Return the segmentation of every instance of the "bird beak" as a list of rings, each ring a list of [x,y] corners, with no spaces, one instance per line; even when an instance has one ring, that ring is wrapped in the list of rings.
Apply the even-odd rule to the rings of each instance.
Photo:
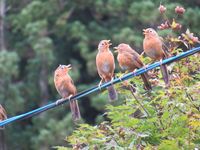
[[[66,66],[66,70],[68,71],[68,70],[72,69],[71,64],[70,64]]]
[[[116,53],[119,52],[118,47],[114,47],[112,48],[117,50],[113,51]]]
[[[143,30],[143,34],[147,35],[148,33],[148,31],[144,29]]]
[[[106,45],[109,46],[113,44],[108,42],[110,42],[110,40],[107,40]]]

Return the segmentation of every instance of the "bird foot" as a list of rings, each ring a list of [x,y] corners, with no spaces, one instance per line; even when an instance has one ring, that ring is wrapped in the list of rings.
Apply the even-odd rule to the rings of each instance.
[[[101,84],[100,82],[98,86],[101,91],[101,86],[100,88]]]
[[[162,60],[161,58],[159,62],[160,66],[162,66]]]
[[[58,105],[59,101],[63,100],[64,98],[61,99],[56,101],[56,105]],[[73,95],[72,93],[68,98],[69,102],[70,100]]]
[[[103,79],[100,80],[102,81],[100,81],[98,86],[101,91],[101,87],[100,87],[102,83]]]
[[[110,83],[111,81],[112,86],[113,84],[113,77],[112,77]]]
[[[146,68],[148,68],[149,65],[145,65],[143,66],[145,70],[146,71],[147,71]]]
[[[73,95],[72,93],[68,98],[69,102],[70,100]]]
[[[137,69],[134,69],[132,73],[136,76],[136,73]]]
[[[58,105],[59,101],[63,100],[64,98],[61,99],[56,101],[56,105]]]
[[[143,51],[140,56],[143,56],[144,55],[144,51]]]
[[[125,75],[123,73],[119,78],[121,82],[123,80],[121,78]]]

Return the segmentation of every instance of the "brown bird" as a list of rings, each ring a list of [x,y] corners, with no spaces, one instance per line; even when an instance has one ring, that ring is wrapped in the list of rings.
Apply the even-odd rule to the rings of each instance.
[[[111,81],[112,83],[113,79],[112,77],[115,68],[114,57],[112,53],[109,49],[109,46],[112,44],[109,44],[110,40],[103,40],[99,43],[98,48],[99,51],[96,57],[96,62],[98,73],[101,79],[100,83],[99,84],[99,89],[101,85],[103,80],[105,79],[106,82]],[[111,85],[107,87],[109,100],[112,101],[119,99],[116,91],[114,87],[114,85]]]
[[[158,35],[156,31],[154,29],[150,28],[149,28],[145,30],[144,30],[143,34],[145,34],[145,37],[143,41],[143,45],[144,51],[148,57],[149,57],[154,60],[152,62],[147,65],[149,65],[153,63],[157,60],[160,61],[161,66],[160,67],[163,78],[165,83],[168,84],[169,82],[169,74],[167,69],[167,65],[162,65],[162,60],[168,57],[163,47],[163,45],[161,39]]]
[[[0,122],[6,119],[7,119],[7,115],[5,110],[4,109],[0,103]],[[5,126],[1,126],[0,128],[1,130],[5,129]]]
[[[55,86],[58,92],[63,98],[63,99],[68,97],[69,101],[73,95],[77,93],[76,90],[76,88],[73,81],[69,75],[68,74],[68,70],[72,69],[71,68],[70,65],[60,65],[55,71],[54,80]],[[78,102],[77,100],[74,100],[70,102],[70,106],[72,115],[72,119],[75,120],[80,119],[81,117],[79,109]],[[57,105],[59,101],[58,99],[57,103]]]
[[[118,49],[114,52],[118,52],[118,54],[117,59],[119,63],[121,68],[126,70],[127,72],[128,73],[133,72],[135,75],[136,70],[142,68],[144,65],[141,59],[139,54],[136,52],[127,44],[121,43],[123,44],[119,44],[118,47],[114,47],[114,49]],[[145,73],[144,73],[140,75],[143,80],[144,83],[147,90],[148,91],[152,90],[151,84],[148,79]],[[121,80],[121,77],[125,75],[125,73],[121,75],[120,78]]]

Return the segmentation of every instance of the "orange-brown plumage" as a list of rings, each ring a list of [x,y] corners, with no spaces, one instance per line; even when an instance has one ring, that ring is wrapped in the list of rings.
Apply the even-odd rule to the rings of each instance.
[[[144,51],[148,57],[150,57],[153,61],[149,64],[151,64],[156,61],[159,60],[157,61],[161,61],[166,58],[167,58],[166,52],[164,51],[162,42],[160,38],[155,30],[151,28],[147,28],[149,29],[143,30],[144,31],[145,37],[143,41],[143,45]],[[163,75],[163,78],[166,84],[170,83],[169,82],[169,76],[167,68],[167,65],[161,65],[160,67],[162,75]]]
[[[7,115],[5,110],[4,109],[0,103],[0,122],[6,119],[7,119]],[[1,126],[0,128],[1,130],[5,129],[5,126]]]
[[[59,94],[64,98],[68,97],[70,98],[71,96],[76,94],[76,88],[73,81],[69,75],[68,74],[68,70],[71,70],[70,65],[66,66],[67,65],[60,65],[55,71],[54,80],[55,86]],[[72,115],[72,119],[75,120],[80,119],[81,117],[79,109],[78,102],[77,100],[74,100],[70,102],[70,106]]]
[[[114,52],[118,52],[118,54],[117,59],[119,63],[121,68],[124,69],[129,72],[133,72],[135,69],[139,69],[143,67],[144,65],[141,59],[139,54],[136,52],[127,44],[121,43],[123,44],[119,44],[118,47],[114,47],[114,49],[118,49]],[[152,90],[151,84],[148,79],[145,73],[143,73],[142,75],[141,73],[141,78],[143,79],[145,86],[148,91]]]
[[[105,79],[106,82],[111,81],[112,81],[112,78],[114,71],[115,68],[114,57],[112,53],[109,49],[110,44],[109,43],[110,40],[103,40],[99,43],[98,48],[99,51],[96,57],[96,61],[97,69],[99,75],[101,79],[101,80],[99,84],[99,87],[104,79]],[[107,87],[108,91],[108,96],[110,101],[112,101],[119,98],[116,91],[114,87],[114,85],[110,85],[112,86]]]

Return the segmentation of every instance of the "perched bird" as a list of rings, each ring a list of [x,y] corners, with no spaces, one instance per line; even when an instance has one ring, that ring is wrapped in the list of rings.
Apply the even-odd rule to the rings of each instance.
[[[147,65],[149,65],[153,63],[157,60],[160,61],[161,66],[160,67],[163,78],[165,83],[168,84],[169,82],[169,76],[167,68],[167,65],[162,65],[162,60],[168,57],[163,47],[163,45],[161,39],[158,35],[156,31],[154,29],[150,28],[147,29],[143,30],[144,31],[143,34],[145,34],[145,37],[143,41],[143,47],[144,51],[148,57],[149,57],[154,60],[152,62]]]
[[[4,109],[0,103],[0,122],[6,119],[7,119],[7,115],[5,110]],[[1,130],[5,129],[5,126],[1,126],[0,128]]]
[[[103,80],[105,79],[106,82],[111,81],[112,83],[113,77],[112,79],[113,73],[115,68],[114,57],[112,53],[109,49],[109,46],[112,44],[109,44],[110,40],[103,40],[99,43],[98,48],[99,51],[96,57],[96,62],[98,73],[101,79],[100,83],[99,84],[99,89],[101,85]],[[114,87],[114,85],[111,85],[107,87],[109,100],[112,101],[119,99],[116,91]]]
[[[121,43],[123,44],[119,44],[118,47],[114,47],[114,49],[118,49],[114,52],[118,52],[118,54],[117,59],[119,63],[121,68],[126,70],[128,73],[131,72],[135,73],[137,69],[139,69],[143,67],[144,65],[141,59],[139,54],[136,52],[127,44]],[[145,73],[144,73],[140,75],[143,80],[144,83],[147,90],[148,91],[152,90],[151,84],[148,79]],[[122,74],[120,77],[121,80],[121,77],[125,75],[126,74]]]
[[[73,95],[77,93],[76,90],[76,88],[73,81],[69,75],[68,74],[68,70],[72,69],[71,68],[70,65],[60,65],[55,71],[54,80],[55,86],[59,94],[64,98],[68,97],[69,101]],[[70,102],[70,106],[72,115],[72,119],[75,120],[80,119],[81,117],[79,109],[78,102],[77,100],[74,100]],[[58,99],[57,103],[57,105],[59,101]]]

